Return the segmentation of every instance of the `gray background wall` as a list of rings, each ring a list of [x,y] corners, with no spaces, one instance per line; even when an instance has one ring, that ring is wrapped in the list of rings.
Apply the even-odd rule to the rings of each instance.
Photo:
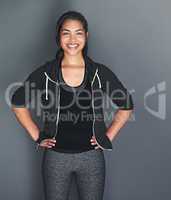
[[[110,0],[106,1],[98,0],[89,0],[83,1],[79,0],[61,1],[50,0],[34,1],[0,1],[0,57],[1,117],[0,164],[1,168],[0,173],[0,199],[33,200],[43,199],[42,191],[43,192],[41,176],[41,164],[42,152],[37,153],[34,145],[27,133],[17,122],[5,99],[5,93],[10,84],[17,81],[23,81],[29,73],[45,61],[54,58],[56,52],[55,35],[55,27],[57,18],[66,10],[71,9],[81,11],[86,17],[89,23],[89,30],[90,34],[89,43],[89,55],[97,61],[104,63],[113,70],[132,93],[135,105],[135,109],[133,117],[122,129],[119,134],[113,142],[114,150],[111,152],[105,152],[106,166],[106,182],[104,200],[153,200],[167,200],[171,198],[171,192],[169,191],[171,183],[171,175],[170,171],[171,165],[171,153],[170,144],[171,140],[169,118],[171,111],[169,105],[170,100],[170,68],[171,61],[170,50],[170,37],[171,31],[170,24],[171,18],[170,9],[171,1],[147,0],[142,1],[138,0]],[[73,181],[70,199],[78,200],[76,188]],[[144,97],[150,88],[154,89],[149,92],[147,104],[146,106]],[[161,108],[161,111],[156,117],[154,112]]]

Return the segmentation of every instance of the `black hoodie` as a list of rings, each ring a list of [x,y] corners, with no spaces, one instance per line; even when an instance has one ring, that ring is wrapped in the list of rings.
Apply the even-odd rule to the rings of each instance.
[[[59,83],[60,85],[59,76],[59,68],[61,65],[62,57],[58,55],[54,60],[49,61],[35,69],[25,80],[23,86],[19,87],[12,96],[11,103],[16,107],[25,107],[35,109],[37,116],[49,116],[44,119],[44,127],[40,132],[39,139],[41,140],[47,138],[55,138],[57,133],[58,125],[60,102],[60,90]],[[118,78],[113,71],[112,71],[106,66],[100,63],[94,62],[89,56],[84,56],[85,63],[88,73],[88,78],[91,83],[92,99],[93,114],[94,118],[93,123],[92,130],[98,144],[103,150],[113,150],[112,143],[106,135],[107,128],[104,119],[104,111],[102,106],[104,98],[103,97],[105,93],[119,109],[126,110],[132,110],[134,106],[132,96]]]

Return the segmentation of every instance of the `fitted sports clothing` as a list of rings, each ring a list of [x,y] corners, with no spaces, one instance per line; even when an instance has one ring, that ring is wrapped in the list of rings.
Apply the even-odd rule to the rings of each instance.
[[[103,200],[104,187],[105,183],[105,160],[103,150],[99,149],[87,151],[79,153],[66,153],[51,151],[48,149],[44,151],[42,163],[42,169],[43,183],[45,195],[45,200],[68,200],[68,196],[71,183],[73,176],[75,176],[76,184],[78,189],[79,195],[79,200]]]

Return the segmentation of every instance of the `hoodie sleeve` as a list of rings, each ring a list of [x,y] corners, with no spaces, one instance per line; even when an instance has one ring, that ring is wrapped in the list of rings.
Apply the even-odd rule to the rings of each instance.
[[[29,104],[31,101],[31,89],[32,83],[33,85],[36,81],[34,76],[35,72],[31,72],[33,73],[29,74],[22,84],[22,85],[18,87],[12,95],[11,100],[11,102],[12,106],[17,107],[25,107],[29,106]]]
[[[106,66],[104,65],[100,65],[98,74],[100,77],[101,84],[103,92],[107,94],[112,101],[113,103],[117,105],[119,109],[126,110],[132,110],[134,107],[133,100],[131,95],[128,91],[127,89],[119,79],[113,71]]]
[[[11,102],[11,106],[16,107],[25,107],[30,108],[32,105],[33,109],[37,106],[38,101],[37,103],[36,101],[38,100],[40,93],[39,93],[42,88],[43,83],[45,82],[44,77],[44,71],[46,70],[47,64],[51,63],[48,61],[38,66],[35,70],[30,73],[22,83],[22,85],[18,87],[12,95],[10,100]]]

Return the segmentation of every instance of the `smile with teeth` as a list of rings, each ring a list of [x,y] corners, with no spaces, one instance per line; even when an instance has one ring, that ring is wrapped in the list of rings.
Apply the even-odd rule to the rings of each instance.
[[[70,48],[76,48],[80,45],[76,44],[67,44],[67,47]]]

